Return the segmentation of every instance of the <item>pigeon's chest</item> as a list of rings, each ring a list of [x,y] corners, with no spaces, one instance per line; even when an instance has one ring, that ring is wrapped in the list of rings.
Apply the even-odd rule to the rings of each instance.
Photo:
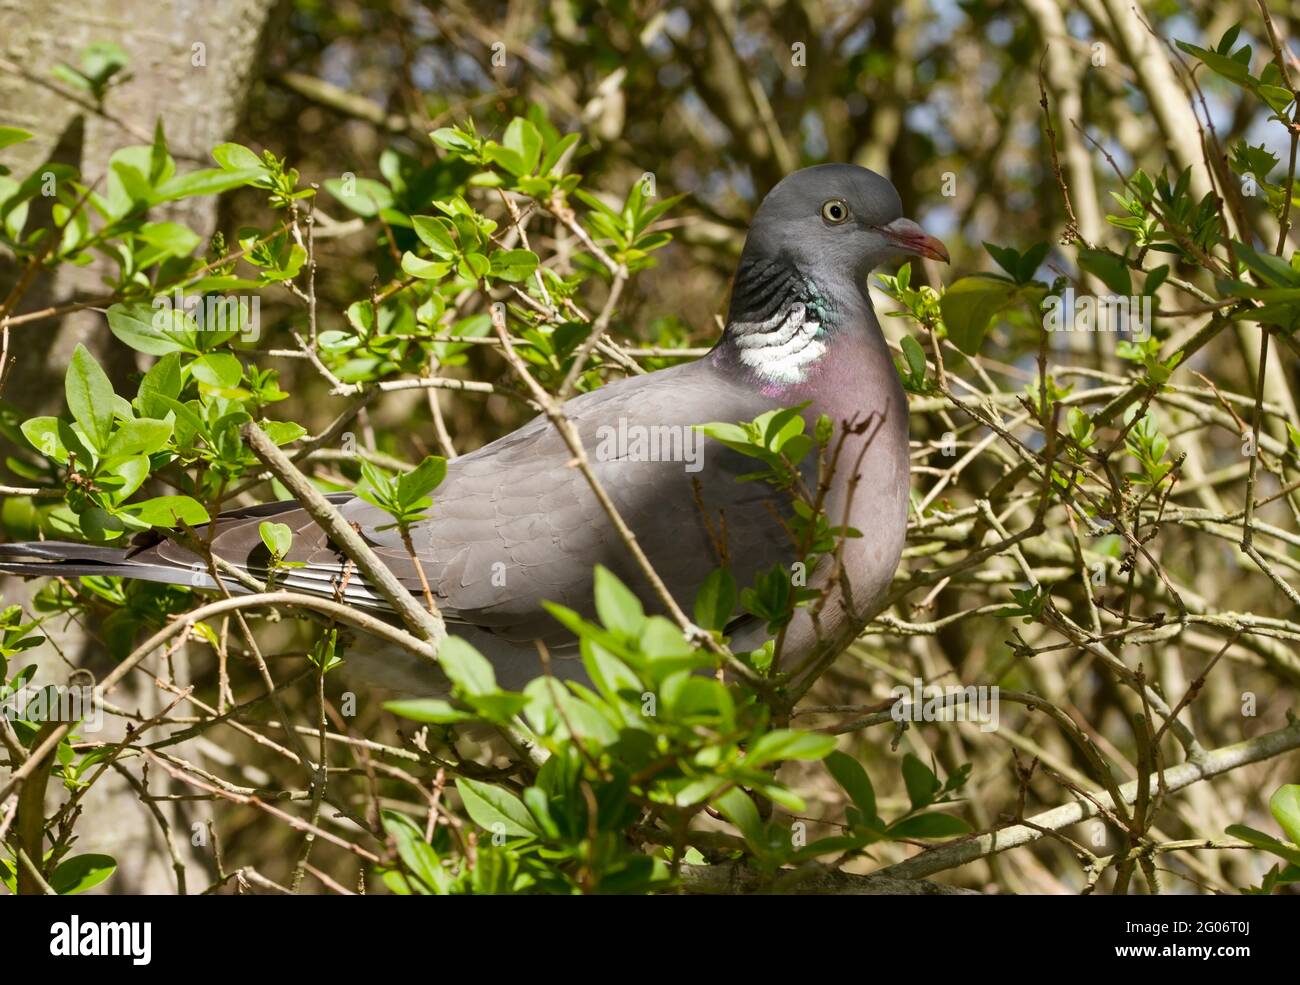
[[[808,402],[806,414],[810,421],[825,413],[836,426],[832,449],[842,436],[843,442],[826,504],[828,519],[835,524],[846,524],[864,535],[846,542],[846,560],[859,577],[853,586],[856,603],[869,607],[887,586],[901,555],[906,533],[910,476],[908,401],[879,329],[842,340],[815,367],[804,383],[787,390],[785,404]]]

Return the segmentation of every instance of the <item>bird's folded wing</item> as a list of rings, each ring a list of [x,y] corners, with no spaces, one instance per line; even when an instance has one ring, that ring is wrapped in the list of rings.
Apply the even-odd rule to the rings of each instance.
[[[561,643],[569,637],[541,607],[542,600],[558,602],[592,617],[592,566],[605,564],[653,607],[652,592],[553,424],[540,416],[513,433],[451,463],[427,519],[411,527],[411,539],[424,575],[446,619],[484,628],[507,640]],[[691,429],[694,424],[749,419],[772,406],[759,395],[717,375],[702,361],[615,383],[570,401],[565,410],[577,427],[597,477],[674,597],[689,612],[697,588],[719,563],[718,546],[722,541],[738,583],[748,585],[759,570],[794,559],[789,536],[781,521],[789,507],[765,483],[736,481],[757,465]],[[219,516],[212,544],[214,554],[261,575],[270,557],[258,534],[258,524],[268,519],[289,525],[295,535],[287,561],[303,566],[286,568],[279,579],[286,587],[332,596],[360,606],[386,609],[386,604],[344,560],[306,512],[292,503],[279,503]],[[386,514],[362,500],[338,495],[331,497],[408,589],[421,592],[420,573]],[[175,545],[159,542],[139,554],[140,559],[188,563],[194,559]]]

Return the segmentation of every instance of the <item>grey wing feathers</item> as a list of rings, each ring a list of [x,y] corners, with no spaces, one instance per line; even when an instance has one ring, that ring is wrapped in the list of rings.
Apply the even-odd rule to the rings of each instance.
[[[411,529],[423,573],[448,621],[476,626],[506,641],[562,644],[570,638],[541,607],[542,600],[558,602],[592,616],[592,569],[597,562],[611,569],[649,602],[650,590],[554,427],[540,416],[518,430],[451,463],[428,518]],[[758,570],[791,558],[792,548],[778,517],[785,512],[766,485],[735,481],[754,464],[712,442],[702,443],[702,469],[688,472],[684,461],[645,461],[633,455],[597,456],[602,427],[670,427],[685,437],[693,424],[752,418],[770,405],[750,389],[730,382],[704,360],[611,384],[570,401],[565,410],[579,430],[597,476],[679,604],[689,611],[698,585],[719,562],[714,537],[725,528],[736,579],[745,585]],[[303,566],[285,569],[278,580],[285,587],[375,610],[388,610],[387,604],[348,563],[304,510],[289,501],[233,511],[218,516],[211,532],[213,553],[263,579],[270,559],[257,528],[265,519],[287,524],[295,536],[287,559]],[[103,565],[130,565],[135,576],[193,584],[207,566],[189,550],[154,535],[125,552],[101,547]],[[385,513],[348,493],[330,497],[410,591],[420,593],[419,572]],[[85,553],[79,558],[93,567],[96,559]]]

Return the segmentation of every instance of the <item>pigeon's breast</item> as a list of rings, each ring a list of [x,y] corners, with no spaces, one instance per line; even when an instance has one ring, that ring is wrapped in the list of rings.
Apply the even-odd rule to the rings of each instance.
[[[791,389],[787,399],[810,402],[805,415],[811,420],[824,413],[834,422],[837,437],[847,428],[836,474],[827,498],[826,511],[831,524],[848,526],[862,533],[845,541],[842,560],[851,587],[852,605],[841,614],[844,631],[855,635],[872,615],[889,587],[900,559],[906,536],[910,478],[908,402],[886,344],[873,315],[868,315],[869,325],[835,334],[830,350],[804,383]]]

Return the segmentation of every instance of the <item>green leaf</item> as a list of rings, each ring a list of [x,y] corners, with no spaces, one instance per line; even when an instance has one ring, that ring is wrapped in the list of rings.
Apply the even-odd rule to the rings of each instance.
[[[52,75],[76,89],[88,93],[92,93],[94,89],[92,82],[80,72],[65,64],[57,64],[51,70]]]
[[[101,507],[90,507],[76,517],[77,525],[85,539],[94,542],[107,542],[119,537],[127,530],[127,523],[122,519],[109,513]]]
[[[19,128],[4,126],[0,126],[0,149],[31,139],[32,133]]]
[[[932,803],[936,794],[941,789],[941,783],[932,771],[915,755],[907,753],[902,764],[902,771],[905,784],[913,809],[919,809]]]
[[[158,308],[138,302],[114,304],[107,309],[107,318],[113,335],[134,350],[151,355],[161,356],[181,350],[183,346],[166,330],[183,331],[187,320],[185,314],[170,307]]]
[[[141,502],[128,504],[120,511],[151,527],[173,528],[183,522],[191,527],[209,522],[209,515],[200,503],[186,495],[172,495],[152,498]]]
[[[466,810],[473,821],[485,830],[495,833],[499,831],[511,837],[539,838],[543,835],[536,821],[521,800],[508,791],[485,783],[466,778],[458,778],[455,783]]]
[[[1081,268],[1097,277],[1114,293],[1126,296],[1131,293],[1131,276],[1129,268],[1119,256],[1101,250],[1081,249],[1078,252],[1078,261]]]
[[[601,622],[607,629],[627,637],[635,637],[640,633],[645,620],[644,610],[639,600],[615,575],[602,565],[596,565],[594,580],[594,593],[596,609]]]
[[[485,156],[491,161],[513,176],[521,176],[527,173],[523,159],[517,152],[506,147],[493,143],[488,143],[484,149]]]
[[[57,866],[50,878],[50,885],[59,896],[76,895],[92,888],[107,880],[115,871],[117,864],[115,859],[107,855],[95,854],[84,854],[65,859]]]
[[[232,171],[220,169],[202,169],[182,175],[176,175],[166,180],[155,189],[152,198],[157,203],[192,197],[215,195],[233,188],[247,185],[264,176],[264,169],[260,168]]]
[[[1029,248],[1022,256],[1013,275],[1017,282],[1022,284],[1030,282],[1045,258],[1050,248],[1047,242],[1039,242]]]
[[[900,345],[905,358],[913,380],[919,382],[924,380],[926,375],[926,357],[920,344],[910,335],[905,335],[901,338]]]
[[[673,717],[684,721],[692,718],[702,723],[719,720],[725,724],[734,717],[734,701],[724,685],[715,680],[678,673],[667,679],[661,689],[661,708]],[[761,763],[751,758],[746,761],[746,765],[755,766]]]
[[[803,814],[807,807],[806,803],[799,795],[776,783],[764,783],[754,782],[753,787],[754,791],[766,797],[793,814]]]
[[[755,422],[764,421],[762,432],[766,447],[775,453],[784,451],[788,443],[804,431],[806,423],[800,413],[806,404],[795,407],[783,408],[773,413],[761,415]]]
[[[464,721],[474,720],[475,714],[457,709],[448,702],[442,699],[424,698],[426,699],[404,699],[385,702],[382,707],[398,715],[416,721],[440,724],[449,724]]]
[[[1245,825],[1234,824],[1229,826],[1225,829],[1227,834],[1240,839],[1256,847],[1267,851],[1287,861],[1293,865],[1300,865],[1300,848],[1289,845],[1265,833]]]
[[[965,354],[977,355],[993,316],[1008,305],[1015,296],[1015,285],[1009,281],[989,275],[976,275],[960,279],[947,288],[940,300],[940,307],[950,340]]]
[[[1268,253],[1262,253],[1239,241],[1233,241],[1233,250],[1238,260],[1267,285],[1279,287],[1300,287],[1300,272],[1292,268],[1289,263],[1281,258]]]
[[[751,798],[740,787],[733,787],[712,801],[718,810],[738,829],[752,848],[760,849],[765,847],[764,829],[762,821],[757,809]]]
[[[1150,296],[1154,296],[1159,287],[1164,283],[1170,272],[1170,265],[1161,265],[1150,270],[1145,277],[1143,288],[1143,294]]]
[[[702,629],[722,632],[730,621],[736,605],[737,591],[734,578],[727,568],[717,568],[708,575],[696,596],[694,610],[694,622]]]
[[[67,464],[69,460],[68,452],[60,434],[60,422],[56,417],[46,417],[29,418],[20,425],[22,433],[35,449],[43,455],[62,464]]]
[[[278,446],[282,446],[303,437],[307,432],[305,428],[295,422],[281,421],[272,421],[263,419],[259,425],[273,443]]]
[[[258,525],[260,539],[275,558],[284,558],[291,548],[293,537],[292,529],[286,524],[264,521]]]
[[[145,454],[127,454],[106,457],[101,464],[99,483],[111,492],[111,498],[114,503],[123,501],[136,491],[148,476],[151,463]]]
[[[175,168],[175,162],[169,152],[161,115],[156,119],[154,133],[154,140],[150,150],[149,182],[155,186],[162,180],[174,174]],[[195,234],[195,243],[199,239]]]
[[[243,377],[243,367],[237,357],[229,353],[219,352],[206,354],[190,363],[190,370],[195,379],[210,386],[227,389],[237,387]]]
[[[257,154],[250,149],[240,144],[232,142],[228,142],[217,145],[211,152],[214,160],[225,170],[230,171],[256,169],[263,169],[263,163]]]
[[[524,710],[530,702],[529,696],[511,692],[499,691],[491,694],[465,695],[463,700],[472,707],[477,717],[496,723],[505,723]]]
[[[524,693],[530,700],[525,713],[535,729],[542,725],[553,737],[562,739],[569,734],[586,742],[606,746],[618,741],[619,734],[612,722],[593,704],[574,695],[571,690],[553,687],[554,682],[544,677],[537,677],[526,686]]]
[[[467,279],[476,280],[487,276],[491,269],[491,264],[487,257],[476,251],[465,253],[458,265],[458,272]]]
[[[78,342],[65,376],[65,392],[68,406],[74,418],[98,450],[106,445],[112,430],[113,419],[114,391],[108,377],[88,350]]]
[[[135,234],[137,238],[169,255],[179,257],[188,256],[200,242],[200,237],[186,226],[173,222],[158,222],[145,224]]]
[[[345,181],[339,178],[329,179],[324,182],[326,188],[341,204],[367,219],[373,217],[383,210],[393,208],[394,198],[392,191],[384,184],[376,180],[362,177],[356,177]]]
[[[1248,65],[1244,65],[1235,59],[1215,51],[1210,51],[1180,40],[1175,42],[1179,48],[1199,59],[1213,71],[1239,86],[1247,86],[1251,79]]]
[[[531,276],[538,266],[538,257],[529,250],[514,249],[512,250],[495,250],[490,257],[490,274],[499,279],[514,282],[520,282]]]
[[[834,778],[846,792],[868,823],[876,819],[877,811],[874,788],[868,775],[862,765],[854,758],[842,752],[834,751],[825,758],[825,764]]]
[[[417,235],[435,256],[445,258],[453,256],[457,253],[457,247],[451,233],[451,225],[444,219],[426,216],[412,216],[412,225]]]
[[[111,437],[104,450],[104,457],[109,458],[119,456],[144,454],[149,455],[163,450],[172,434],[173,426],[170,421],[147,418],[138,418],[127,421],[123,421]]]
[[[441,280],[451,269],[451,263],[440,261],[430,261],[419,257],[413,253],[406,251],[402,257],[401,266],[404,272],[411,276],[424,280]]]
[[[581,134],[575,132],[568,134],[556,141],[546,153],[541,163],[541,172],[543,176],[549,175],[559,163],[566,151],[580,140]]]
[[[441,643],[438,654],[438,661],[443,671],[452,682],[465,693],[472,695],[489,694],[498,690],[494,672],[490,663],[471,645],[459,637],[449,636]]]
[[[429,891],[445,893],[450,891],[453,881],[451,874],[444,868],[434,848],[425,840],[424,833],[411,818],[393,811],[385,810],[382,814],[382,823],[385,831],[393,840],[402,861],[410,871]]]
[[[627,665],[593,639],[583,639],[581,645],[583,662],[589,676],[600,692],[610,703],[622,703],[628,699],[619,692],[630,693],[637,701],[644,688],[636,675]]]
[[[95,41],[85,46],[80,53],[82,73],[93,83],[97,89],[101,88],[111,77],[129,64],[129,57],[121,46],[111,41]]]
[[[1015,278],[1022,258],[1018,251],[1011,247],[1005,247],[983,241],[984,248],[1001,268]]]
[[[1274,112],[1280,115],[1291,104],[1293,97],[1291,90],[1286,87],[1266,84],[1260,84],[1255,87],[1255,92]]]
[[[145,374],[140,383],[137,396],[137,404],[146,416],[157,418],[165,417],[170,409],[160,398],[165,397],[175,400],[180,395],[183,385],[179,354],[174,353],[165,356],[156,362]]]
[[[466,153],[473,152],[475,148],[474,142],[467,136],[457,129],[449,127],[443,127],[430,134],[431,140],[438,146],[446,150],[456,153]]]
[[[503,141],[505,147],[514,152],[519,158],[521,170],[513,173],[518,175],[534,173],[537,169],[542,147],[542,138],[536,127],[529,121],[520,117],[515,117],[506,129]]]
[[[835,748],[835,737],[831,735],[783,729],[778,729],[765,734],[747,751],[744,765],[755,768],[780,760],[815,760],[825,758]]]
[[[415,509],[441,484],[447,473],[447,460],[439,456],[427,456],[415,469],[399,477],[397,483],[398,496],[404,506]]]
[[[110,196],[116,200],[119,196],[124,196],[128,211],[135,211],[137,207],[149,206],[155,199],[154,189],[145,176],[146,172],[124,160],[118,159],[118,155],[124,153],[120,150],[111,160],[112,177],[109,184]],[[126,152],[137,148],[125,148]],[[138,148],[143,151],[148,148]]]
[[[1269,803],[1271,813],[1290,841],[1300,847],[1300,784],[1288,784],[1280,787],[1273,795]]]

